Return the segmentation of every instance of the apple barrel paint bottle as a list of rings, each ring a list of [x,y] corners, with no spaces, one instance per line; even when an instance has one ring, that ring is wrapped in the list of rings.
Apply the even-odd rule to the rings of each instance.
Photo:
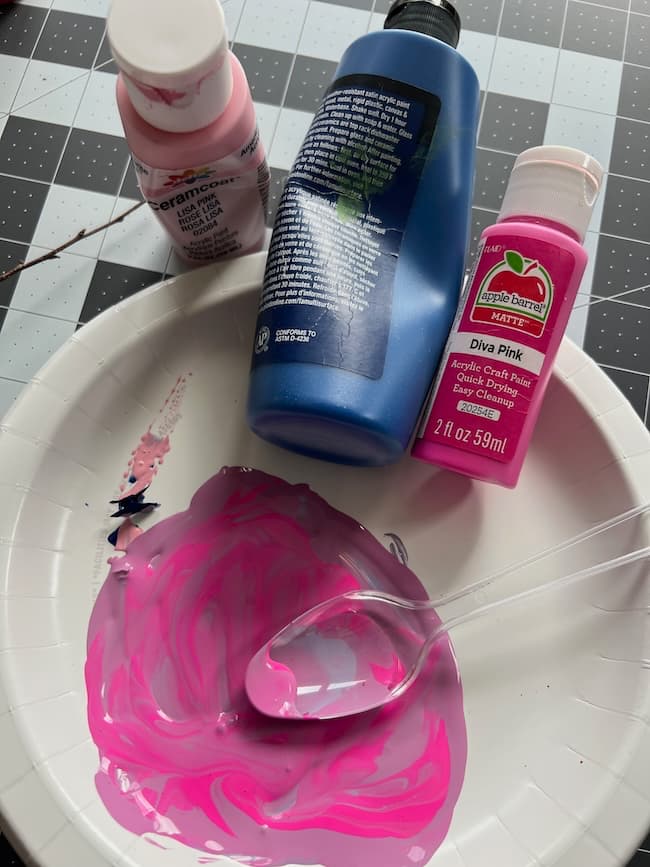
[[[368,466],[387,464],[399,459],[408,447],[456,312],[462,281],[469,228],[480,88],[474,70],[456,49],[460,30],[459,16],[448,0],[395,0],[381,31],[362,36],[348,47],[312,123],[287,180],[275,221],[260,301],[248,400],[248,418],[251,428],[263,438],[294,451],[335,462]]]
[[[258,131],[251,93],[241,65],[228,48],[224,16],[218,0],[190,0],[180,4],[172,0],[113,0],[107,20],[107,33],[113,56],[120,70],[117,85],[117,100],[126,138],[134,158],[140,191],[169,235],[179,256],[185,261],[198,264],[258,250],[264,245],[266,205],[270,176]]]
[[[524,151],[515,162],[497,223],[482,232],[476,263],[451,332],[426,413],[411,453],[414,457],[472,477],[510,487],[516,486],[552,368],[588,259],[582,244],[602,181],[603,169],[595,159],[576,149],[557,146],[541,146]]]

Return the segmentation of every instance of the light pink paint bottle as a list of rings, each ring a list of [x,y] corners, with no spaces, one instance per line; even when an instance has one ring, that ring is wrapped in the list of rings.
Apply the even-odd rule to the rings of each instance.
[[[497,223],[482,232],[477,258],[448,341],[426,411],[411,453],[414,457],[478,479],[510,487],[516,486],[552,369],[588,259],[582,244],[602,181],[603,169],[595,159],[577,149],[546,145],[524,151],[515,162]]]
[[[132,152],[141,192],[170,236],[179,256],[190,263],[202,263],[258,250],[264,244],[266,203],[270,177],[264,149],[259,137],[251,93],[241,65],[228,48],[224,15],[218,0],[113,0],[107,22],[107,33],[113,55],[120,70],[117,86],[117,101],[127,141]]]

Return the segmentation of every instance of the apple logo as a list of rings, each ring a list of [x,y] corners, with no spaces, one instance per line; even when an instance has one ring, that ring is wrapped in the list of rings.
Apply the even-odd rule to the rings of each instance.
[[[542,304],[546,298],[546,288],[543,280],[538,276],[534,276],[530,273],[539,267],[538,261],[533,261],[525,268],[525,261],[520,254],[514,251],[506,251],[505,260],[510,269],[497,273],[491,282],[490,289],[496,292],[506,292]]]

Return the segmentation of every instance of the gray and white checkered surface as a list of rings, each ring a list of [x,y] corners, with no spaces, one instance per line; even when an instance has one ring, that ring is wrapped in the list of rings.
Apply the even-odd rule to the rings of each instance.
[[[568,331],[625,393],[640,416],[649,423],[650,337],[650,0],[456,0],[465,26],[459,48],[476,68],[483,94],[475,187],[473,248],[482,228],[494,222],[515,155],[526,147],[549,142],[572,145],[593,153],[609,172],[585,243],[591,259]],[[105,39],[105,17],[110,0],[26,0],[0,7],[0,271],[44,253],[78,233],[107,221],[140,199],[114,100],[116,70]],[[183,269],[150,212],[143,207],[119,224],[82,241],[53,259],[0,283],[0,413],[7,409],[32,375],[80,325],[120,299]],[[272,169],[273,187],[269,225],[285,178],[315,110],[345,48],[356,36],[381,27],[391,0],[223,0],[234,51],[247,71]],[[629,867],[650,867],[650,836]],[[0,837],[1,863],[18,864],[5,841]],[[626,291],[625,297],[587,306],[589,294],[606,299]]]

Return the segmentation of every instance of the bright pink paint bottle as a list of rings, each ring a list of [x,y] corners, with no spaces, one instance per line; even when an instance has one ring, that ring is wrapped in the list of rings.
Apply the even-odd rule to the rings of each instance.
[[[224,16],[218,0],[194,0],[184,3],[168,0],[113,0],[107,22],[107,33],[113,56],[120,69],[117,87],[117,101],[127,141],[132,152],[141,192],[170,237],[180,257],[189,262],[202,263],[258,250],[264,244],[266,203],[270,177],[263,146],[260,141],[251,94],[242,66],[228,48]]]
[[[582,244],[602,181],[603,169],[595,159],[574,148],[543,146],[524,151],[515,162],[497,223],[482,232],[477,258],[448,341],[426,411],[411,453],[414,457],[478,479],[510,487],[516,486],[552,369],[588,259]]]

